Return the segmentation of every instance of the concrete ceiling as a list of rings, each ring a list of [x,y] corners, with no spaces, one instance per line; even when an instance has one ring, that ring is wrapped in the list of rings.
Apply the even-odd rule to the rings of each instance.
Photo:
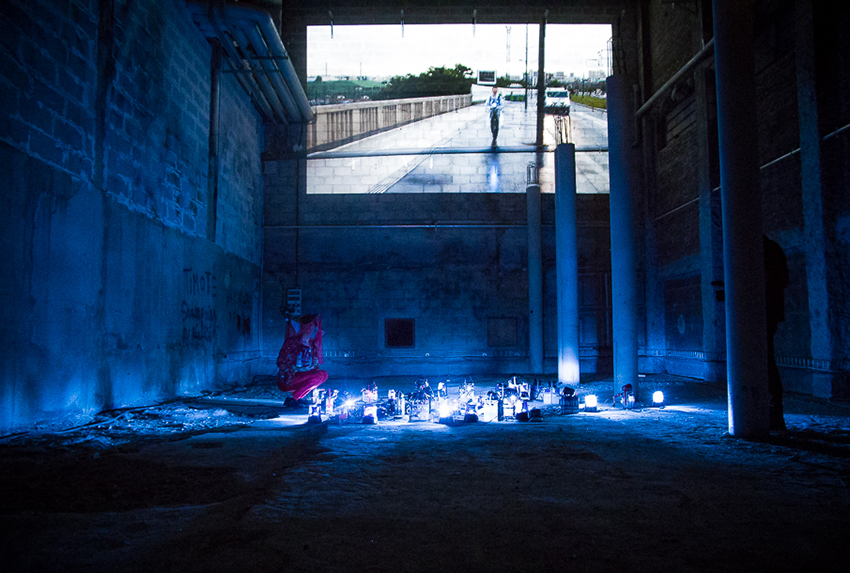
[[[639,5],[638,0],[493,0],[485,2],[465,0],[248,0],[239,4],[262,8],[269,12],[277,24],[294,66],[302,82],[306,82],[307,38],[307,27],[317,25],[401,24],[403,12],[404,25],[450,23],[473,24],[503,24],[539,23],[545,17],[548,24],[612,24],[615,40],[614,67],[615,73],[625,73],[636,83],[637,40],[634,35]]]
[[[495,0],[484,2],[453,0],[345,0],[254,0],[251,4],[264,7],[271,12],[278,12],[288,18],[293,18],[306,25],[326,25],[330,23],[330,11],[334,25],[378,24],[400,24],[403,15],[405,24],[466,23],[493,24],[530,23],[540,22],[548,9],[548,23],[614,23],[627,6],[634,3],[630,0]]]

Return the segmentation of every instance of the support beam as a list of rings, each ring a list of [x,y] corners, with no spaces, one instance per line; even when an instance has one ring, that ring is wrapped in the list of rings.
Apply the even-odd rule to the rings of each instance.
[[[576,199],[576,177],[575,144],[559,144],[555,151],[555,228],[556,250],[557,315],[558,349],[558,382],[574,387],[580,383],[578,258]]]
[[[753,13],[751,3],[737,0],[713,0],[715,35],[715,58],[717,85],[719,148],[722,210],[724,274],[726,296],[726,332],[728,399],[728,426],[730,434],[747,439],[761,439],[768,435],[767,335],[764,284],[764,255],[758,158],[757,124],[752,105],[755,86],[753,46]]]
[[[537,178],[538,165],[531,163],[529,167],[529,179],[526,191],[527,199],[528,268],[529,310],[529,357],[530,373],[535,374],[543,374],[543,295],[542,252],[542,220],[540,187]]]
[[[610,216],[612,271],[612,302],[615,391],[627,384],[632,384],[636,399],[640,399],[638,390],[637,255],[635,229],[635,215],[634,196],[639,179],[636,173],[632,147],[634,118],[632,107],[632,91],[624,77],[614,75],[607,79],[610,197]]]
[[[676,85],[680,82],[682,78],[689,74],[705,60],[711,58],[714,48],[714,38],[707,42],[705,46],[682,67],[637,110],[636,115],[640,117],[647,113],[654,105]]]

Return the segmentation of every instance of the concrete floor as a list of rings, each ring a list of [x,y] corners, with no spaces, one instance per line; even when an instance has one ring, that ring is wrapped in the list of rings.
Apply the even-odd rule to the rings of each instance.
[[[278,415],[274,406],[236,413],[237,408],[168,405],[122,413],[87,427],[6,437],[0,444],[0,483],[2,487],[0,557],[6,571],[703,571],[847,571],[849,566],[850,436],[847,407],[791,396],[788,400],[788,432],[774,434],[768,443],[751,443],[727,436],[723,387],[668,377],[647,377],[644,388],[663,387],[668,398],[666,409],[618,410],[604,404],[610,380],[583,385],[580,392],[597,392],[604,403],[601,412],[560,415],[550,408],[537,423],[497,422],[450,427],[423,422],[307,426],[303,412]],[[242,398],[282,398],[273,386],[240,389]],[[380,380],[381,396],[395,382]]]

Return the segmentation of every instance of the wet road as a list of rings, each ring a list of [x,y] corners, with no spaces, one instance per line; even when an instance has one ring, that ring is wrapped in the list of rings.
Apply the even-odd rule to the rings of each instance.
[[[547,116],[544,125],[544,143],[549,151],[538,155],[534,151],[536,122],[535,104],[531,101],[527,110],[522,102],[505,102],[496,147],[492,146],[488,112],[482,103],[401,127],[342,146],[331,151],[308,156],[308,193],[501,193],[524,192],[527,185],[527,167],[530,162],[542,162],[540,181],[543,192],[554,192],[553,150],[559,139],[559,128],[553,116]],[[605,151],[584,152],[585,149],[607,149],[607,114],[574,103],[571,114],[559,127],[569,133],[569,140],[577,145],[577,185],[579,193],[608,193],[608,157]]]

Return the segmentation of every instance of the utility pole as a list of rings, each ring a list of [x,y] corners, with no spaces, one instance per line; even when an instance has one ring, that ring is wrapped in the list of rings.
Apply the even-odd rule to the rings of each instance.
[[[546,81],[545,72],[545,31],[548,14],[548,9],[544,13],[540,26],[539,33],[538,79],[537,80],[537,117],[536,146],[541,149],[544,140],[543,135],[544,124],[545,88]]]
[[[524,111],[527,111],[528,107],[529,84],[528,63],[528,24],[526,24],[525,52],[524,69],[525,90],[524,105]]]

